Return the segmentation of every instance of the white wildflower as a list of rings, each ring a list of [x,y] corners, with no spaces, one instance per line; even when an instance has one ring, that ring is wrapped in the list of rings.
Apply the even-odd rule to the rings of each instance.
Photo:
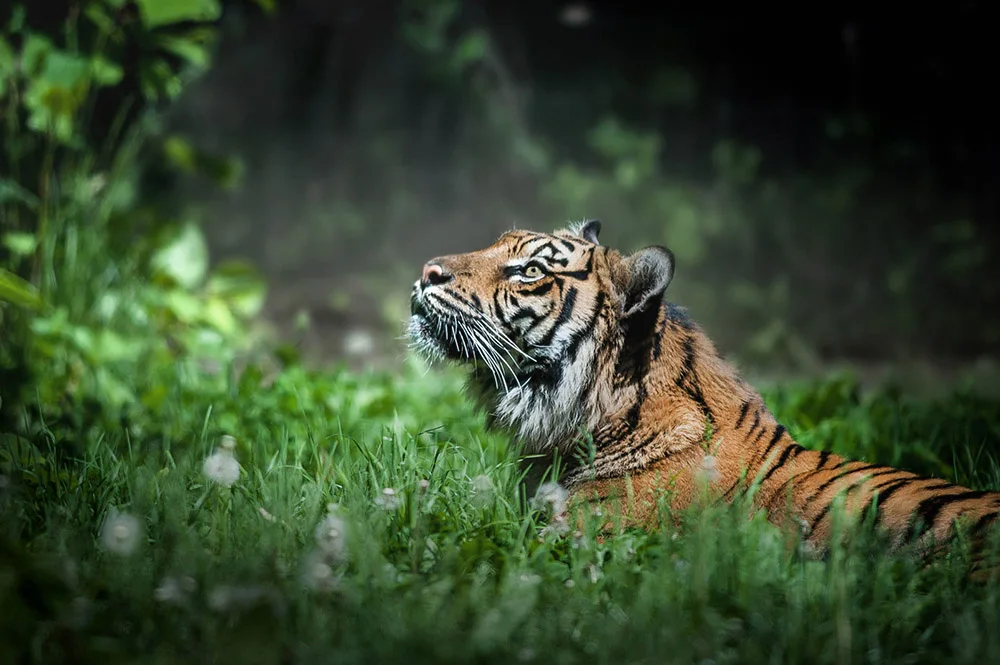
[[[367,356],[372,354],[375,348],[375,340],[373,336],[369,331],[359,328],[348,331],[343,340],[343,350],[346,355],[355,356]]]
[[[425,479],[420,479],[417,484],[420,492],[425,492],[429,488],[430,484],[429,480]]]
[[[706,455],[702,460],[700,468],[701,475],[710,483],[714,483],[719,479],[720,475],[717,468],[717,458],[713,455]]]
[[[157,601],[172,604],[181,604],[197,589],[197,584],[193,577],[187,576],[178,577],[172,576],[166,576],[161,582],[154,592],[154,596]]]
[[[565,513],[557,513],[551,517],[548,523],[541,529],[539,534],[542,539],[550,535],[555,536],[560,536],[569,532],[570,528]]]
[[[301,572],[301,582],[305,586],[316,591],[325,592],[335,590],[339,584],[342,575],[335,570],[336,564],[331,561],[329,553],[318,548],[309,553],[304,559]]]
[[[138,546],[142,537],[142,526],[140,520],[133,515],[120,511],[112,506],[102,526],[100,536],[101,543],[104,549],[120,556],[126,556],[132,554]]]
[[[319,550],[328,556],[333,564],[339,564],[346,561],[348,552],[346,540],[347,532],[347,523],[340,513],[338,507],[331,505],[328,509],[328,513],[320,523],[315,527],[314,536]]]
[[[387,512],[392,512],[398,509],[402,506],[402,498],[398,496],[395,489],[390,487],[385,487],[380,494],[375,500],[375,504]]]
[[[472,499],[474,505],[481,506],[485,506],[491,503],[495,493],[492,481],[487,475],[480,474],[472,479],[473,494]]]
[[[225,487],[230,487],[238,481],[240,476],[240,466],[234,455],[235,440],[228,436],[224,436],[220,442],[220,448],[216,449],[203,463],[203,473],[213,482]]]
[[[554,515],[558,515],[566,511],[569,494],[567,490],[559,484],[554,482],[547,482],[540,485],[532,501],[532,504],[534,508],[546,511]]]

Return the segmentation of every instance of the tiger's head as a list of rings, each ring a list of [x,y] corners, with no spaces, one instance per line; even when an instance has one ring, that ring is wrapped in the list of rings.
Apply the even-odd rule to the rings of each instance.
[[[615,398],[611,387],[615,366],[630,329],[651,325],[658,315],[662,297],[673,276],[674,257],[669,250],[653,245],[628,256],[599,244],[600,221],[589,220],[551,234],[518,230],[505,233],[493,244],[478,251],[435,258],[426,263],[412,290],[408,335],[412,347],[431,360],[453,360],[470,367],[473,387],[489,411],[491,421],[513,430],[530,450],[569,449],[582,428],[590,432],[614,406]]]

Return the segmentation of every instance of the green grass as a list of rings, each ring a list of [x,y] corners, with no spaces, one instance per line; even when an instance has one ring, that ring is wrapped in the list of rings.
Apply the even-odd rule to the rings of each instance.
[[[681,526],[652,533],[628,532],[599,543],[593,533],[539,536],[545,515],[523,506],[514,457],[502,437],[485,433],[482,418],[466,403],[457,375],[409,366],[403,373],[361,375],[338,370],[310,371],[294,364],[267,378],[259,371],[207,373],[185,360],[149,367],[135,385],[162,397],[154,408],[140,404],[112,416],[87,404],[28,405],[1,436],[0,662],[224,662],[241,663],[384,662],[831,663],[996,662],[1000,655],[1000,588],[965,580],[962,552],[928,570],[903,556],[886,556],[875,538],[859,538],[824,561],[812,561],[786,550],[778,530],[733,508],[716,506],[684,513]],[[978,487],[998,487],[997,465],[988,455],[1000,442],[1000,405],[960,393],[936,402],[912,402],[891,390],[860,396],[852,380],[835,376],[828,381],[768,391],[767,400],[803,443],[947,477]],[[226,437],[234,436],[241,476],[230,488],[210,482],[202,465]],[[332,503],[343,525],[340,556],[324,554],[315,535]],[[128,554],[109,548],[101,530],[105,523],[141,527],[141,536]],[[132,525],[110,515],[117,509],[138,519]]]

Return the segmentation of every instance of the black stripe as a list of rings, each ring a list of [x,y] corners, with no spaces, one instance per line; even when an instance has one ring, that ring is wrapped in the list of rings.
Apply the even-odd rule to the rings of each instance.
[[[512,324],[523,319],[531,319],[536,321],[542,318],[542,315],[539,315],[530,308],[524,307],[517,312],[508,320],[508,324]]]
[[[704,416],[714,428],[715,419],[703,395],[694,367],[695,358],[694,341],[692,335],[686,335],[683,346],[684,356],[681,371],[675,381],[676,385],[687,393],[690,398],[697,403]]]
[[[521,239],[521,241],[516,244],[512,253],[513,256],[519,256],[523,251],[524,247],[533,241],[538,240],[538,237],[535,235],[529,235]]]
[[[969,536],[974,539],[978,538],[982,532],[994,523],[1000,515],[996,512],[983,514],[969,530]]]
[[[830,499],[816,517],[811,521],[809,529],[810,531],[814,530],[819,523],[831,509],[836,497],[842,494],[846,497],[865,483],[877,476],[899,471],[897,468],[889,470],[867,476],[851,484],[843,492],[839,491]]]
[[[734,429],[739,429],[747,415],[750,405],[750,400],[745,400],[741,406],[740,414],[736,423]]]
[[[503,311],[499,298],[499,292],[495,291],[493,295],[493,303],[497,318],[504,324],[509,325],[510,321],[505,319]]]
[[[538,257],[544,250],[549,249],[552,251],[553,255],[559,252],[554,244],[550,241],[546,241],[541,245],[531,252],[530,257],[533,258]]]
[[[822,470],[831,455],[831,451],[824,450],[819,453],[819,458],[817,466],[813,469],[816,471]]]
[[[480,299],[477,294],[472,294],[471,297],[472,302],[479,311],[483,311],[482,303]]]
[[[754,412],[754,416],[750,429],[749,427],[748,435],[754,432],[758,427],[760,423],[760,409],[758,409]],[[758,433],[758,440],[760,436],[760,433]]]
[[[554,283],[552,280],[548,280],[540,285],[530,289],[524,289],[520,291],[521,294],[531,296],[539,296],[547,294],[552,288]]]
[[[765,476],[761,480],[761,486],[765,482],[776,472],[791,459],[793,459],[805,449],[797,444],[790,444],[785,450],[773,466],[769,470]]]
[[[585,326],[572,334],[567,349],[567,353],[570,360],[575,360],[579,347],[583,340],[592,335],[603,308],[606,297],[604,292],[600,291],[593,311],[590,318]]]
[[[563,244],[564,248],[565,246],[568,251],[575,251],[576,245],[568,240],[561,238],[557,238],[558,241]]]
[[[548,345],[554,337],[558,329],[565,325],[571,319],[575,305],[577,293],[576,287],[571,287],[567,292],[564,299],[562,307],[555,321],[549,330],[537,344],[543,346]]]
[[[822,492],[834,483],[855,473],[867,471],[875,469],[884,469],[884,471],[872,475],[871,477],[876,477],[898,471],[897,469],[878,464],[868,464],[854,469],[848,470],[834,476],[823,483],[815,490],[814,496],[818,496]],[[852,461],[846,461],[841,464],[848,464]]]
[[[572,271],[562,271],[557,274],[562,277],[567,277],[579,280],[587,280],[593,271],[594,249],[591,249],[588,254],[587,262],[585,266],[582,270]],[[562,265],[565,266],[567,262],[563,260]]]
[[[764,463],[771,451],[785,433],[786,429],[783,425],[777,424],[770,440],[761,457],[761,462]]]
[[[666,333],[667,325],[669,321],[669,317],[664,310],[660,315],[657,327],[655,333],[655,345],[653,351],[653,359],[658,360],[662,354],[663,339]]]
[[[914,482],[919,478],[909,477],[901,479],[891,480],[886,483],[875,488],[873,488],[875,492],[874,507],[877,510],[898,490]],[[875,519],[881,522],[881,512]]]
[[[819,454],[818,464],[810,471],[798,474],[790,478],[783,483],[781,488],[779,488],[779,493],[785,486],[794,481],[797,485],[801,486],[803,481],[824,470],[825,465],[831,455],[830,451],[821,451]]]
[[[937,495],[924,499],[916,508],[916,519],[910,530],[911,536],[916,535],[918,531],[932,529],[941,511],[950,505],[957,502],[976,499],[988,496],[995,493],[988,491],[974,491],[970,490],[952,494]]]

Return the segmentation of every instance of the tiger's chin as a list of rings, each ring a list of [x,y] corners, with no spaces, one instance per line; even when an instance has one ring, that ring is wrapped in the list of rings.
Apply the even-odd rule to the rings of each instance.
[[[425,316],[418,314],[412,314],[408,323],[407,336],[411,346],[419,355],[432,362],[454,361],[460,363],[472,362],[454,343],[438,334],[438,328]]]

